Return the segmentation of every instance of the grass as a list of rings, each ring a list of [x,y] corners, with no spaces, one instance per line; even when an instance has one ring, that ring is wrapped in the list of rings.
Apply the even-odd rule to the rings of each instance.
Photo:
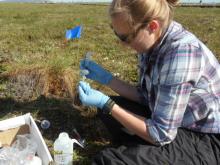
[[[91,157],[101,149],[110,145],[109,140],[109,136],[107,132],[100,121],[96,118],[94,109],[83,107],[77,108],[72,106],[72,98],[75,93],[75,87],[79,80],[79,63],[87,51],[94,51],[93,59],[102,65],[113,73],[119,73],[119,77],[132,83],[137,83],[136,59],[135,52],[120,45],[109,26],[108,9],[108,5],[90,5],[68,4],[28,4],[0,3],[0,84],[0,120],[30,112],[37,120],[48,119],[51,123],[51,128],[47,130],[41,130],[43,136],[52,154],[52,145],[55,139],[61,131],[67,131],[71,136],[74,126],[88,142],[86,150],[76,148],[76,164],[91,164]],[[176,9],[175,20],[181,23],[188,29],[197,35],[214,53],[219,60],[220,58],[220,42],[219,38],[220,30],[220,8],[215,8],[181,7]],[[65,30],[78,25],[83,25],[83,31],[81,39],[65,42]],[[110,90],[91,81],[93,86],[101,90],[110,95],[115,93]]]

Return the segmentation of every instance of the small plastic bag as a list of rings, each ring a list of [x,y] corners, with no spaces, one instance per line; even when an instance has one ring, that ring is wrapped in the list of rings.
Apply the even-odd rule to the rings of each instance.
[[[3,147],[0,151],[0,165],[26,165],[32,160],[36,153],[37,149],[37,145],[32,135],[30,134],[26,134],[24,135],[18,135],[16,140],[12,145],[11,147]]]

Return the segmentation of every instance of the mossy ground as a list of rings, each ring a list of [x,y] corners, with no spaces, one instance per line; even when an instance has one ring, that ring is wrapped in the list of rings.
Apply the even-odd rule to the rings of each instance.
[[[92,156],[97,153],[101,149],[110,145],[108,133],[100,121],[96,116],[96,110],[91,108],[73,106],[73,99],[75,95],[77,83],[80,79],[79,74],[79,62],[84,56],[86,52],[90,51],[94,53],[92,59],[96,61],[112,72],[116,74],[121,78],[131,83],[137,83],[137,69],[135,52],[122,46],[117,39],[109,26],[108,5],[54,4],[28,4],[0,3],[0,120],[30,112],[35,119],[39,120],[48,119],[51,123],[50,129],[46,130],[41,130],[43,136],[52,154],[52,144],[60,132],[65,131],[72,135],[75,127],[82,137],[86,138],[87,144],[86,149],[76,148],[76,164],[90,164]],[[189,30],[196,34],[214,53],[219,60],[220,58],[220,8],[178,7],[175,12],[175,20],[181,23]],[[83,25],[82,38],[66,42],[64,31],[78,25]],[[116,93],[105,87],[90,81],[91,85],[109,95]]]

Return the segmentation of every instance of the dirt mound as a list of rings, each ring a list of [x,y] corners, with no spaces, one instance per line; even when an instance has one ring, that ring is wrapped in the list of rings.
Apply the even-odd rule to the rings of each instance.
[[[45,97],[67,98],[73,98],[74,96],[77,83],[78,73],[70,69],[67,69],[63,71],[58,73],[47,69],[36,68],[34,69],[29,69],[17,70],[11,73],[7,74],[8,79],[7,88],[7,92],[13,99],[21,101],[28,101],[33,100],[37,98],[42,95],[47,96]]]

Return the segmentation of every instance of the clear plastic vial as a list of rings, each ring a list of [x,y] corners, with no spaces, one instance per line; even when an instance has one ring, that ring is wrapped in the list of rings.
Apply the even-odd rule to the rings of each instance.
[[[85,69],[81,69],[83,70],[80,70],[80,75],[82,80],[85,81],[86,77],[86,75],[90,74],[89,73],[89,70]],[[85,55],[85,59],[87,60],[91,60],[92,52],[87,52]]]

